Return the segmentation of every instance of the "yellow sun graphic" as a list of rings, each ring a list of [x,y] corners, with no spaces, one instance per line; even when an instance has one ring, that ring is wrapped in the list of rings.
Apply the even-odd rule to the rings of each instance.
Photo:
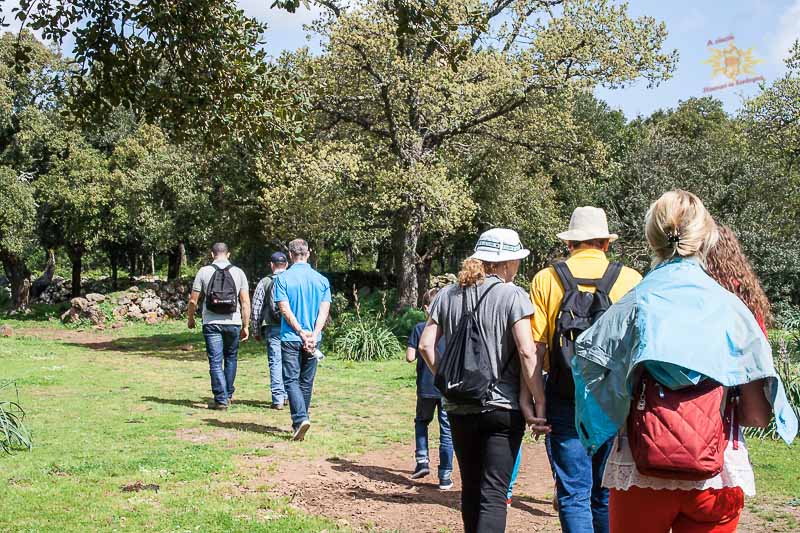
[[[745,50],[738,48],[732,42],[725,48],[711,50],[712,56],[703,62],[712,66],[712,77],[722,74],[732,81],[736,81],[739,76],[755,73],[753,67],[763,62],[763,60],[753,57],[753,47]]]

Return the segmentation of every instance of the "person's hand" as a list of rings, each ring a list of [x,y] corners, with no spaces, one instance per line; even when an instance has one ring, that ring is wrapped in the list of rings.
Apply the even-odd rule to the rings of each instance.
[[[187,321],[187,327],[190,329],[194,329],[196,324],[195,323],[195,318],[193,317],[189,317]]]
[[[308,353],[312,353],[316,350],[317,346],[317,342],[316,338],[312,335],[304,344],[304,348]]]
[[[551,428],[547,421],[545,411],[545,406],[544,401],[537,403],[534,408],[534,416],[526,418],[526,423],[533,434],[536,441],[541,436],[551,432]]]
[[[249,327],[246,326],[241,329],[240,336],[240,341],[243,342],[248,340],[250,335],[249,334]]]

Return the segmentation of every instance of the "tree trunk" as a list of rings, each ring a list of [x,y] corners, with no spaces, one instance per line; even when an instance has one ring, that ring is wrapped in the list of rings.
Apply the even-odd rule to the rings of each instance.
[[[16,254],[10,252],[2,251],[0,255],[4,268],[5,274],[10,282],[12,297],[12,306],[14,310],[28,308],[29,304],[30,277],[31,273],[22,259]]]
[[[167,279],[170,281],[179,279],[181,271],[182,264],[185,257],[185,250],[183,243],[179,243],[169,252],[168,259],[168,268]]]
[[[84,247],[81,245],[75,245],[68,248],[68,254],[72,267],[71,277],[72,281],[72,297],[77,297],[81,295],[81,288],[82,258],[84,251]]]
[[[137,263],[138,255],[134,252],[129,251],[127,254],[128,256],[128,261],[129,277],[132,282],[137,274]]]
[[[417,273],[418,295],[418,307],[422,307],[424,294],[428,291],[430,283],[430,274],[432,269],[434,254],[432,253],[428,253],[417,262]]]
[[[111,276],[112,290],[116,292],[118,289],[118,253],[115,251],[111,251],[109,255],[110,256],[111,272]]]
[[[394,236],[395,260],[395,271],[398,282],[398,309],[416,306],[418,299],[417,246],[421,231],[422,220],[424,212],[422,207],[406,209],[396,220]]]
[[[155,267],[155,263],[154,254],[152,251],[149,256],[150,269],[150,273],[151,277],[155,278],[156,272]]]

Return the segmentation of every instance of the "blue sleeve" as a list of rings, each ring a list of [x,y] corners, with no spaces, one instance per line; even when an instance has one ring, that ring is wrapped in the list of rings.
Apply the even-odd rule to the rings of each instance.
[[[426,323],[423,322],[416,325],[412,331],[410,335],[408,340],[407,347],[417,350],[418,348],[420,337]]]
[[[331,302],[331,290],[330,283],[327,279],[323,277],[324,283],[323,291],[322,295],[321,302]]]
[[[273,288],[274,294],[273,292],[274,301],[279,302],[288,301],[288,297],[286,283],[284,276],[276,276]]]

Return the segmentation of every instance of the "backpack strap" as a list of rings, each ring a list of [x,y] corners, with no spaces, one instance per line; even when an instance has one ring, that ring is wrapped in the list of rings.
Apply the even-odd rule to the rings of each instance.
[[[596,291],[606,294],[609,294],[620,275],[623,267],[622,263],[614,262],[609,264],[602,278],[596,282]]]
[[[578,281],[572,274],[566,262],[554,262],[553,267],[560,281],[565,292],[574,292],[578,291]],[[594,280],[580,280],[583,281],[589,281],[589,284],[594,285]]]

